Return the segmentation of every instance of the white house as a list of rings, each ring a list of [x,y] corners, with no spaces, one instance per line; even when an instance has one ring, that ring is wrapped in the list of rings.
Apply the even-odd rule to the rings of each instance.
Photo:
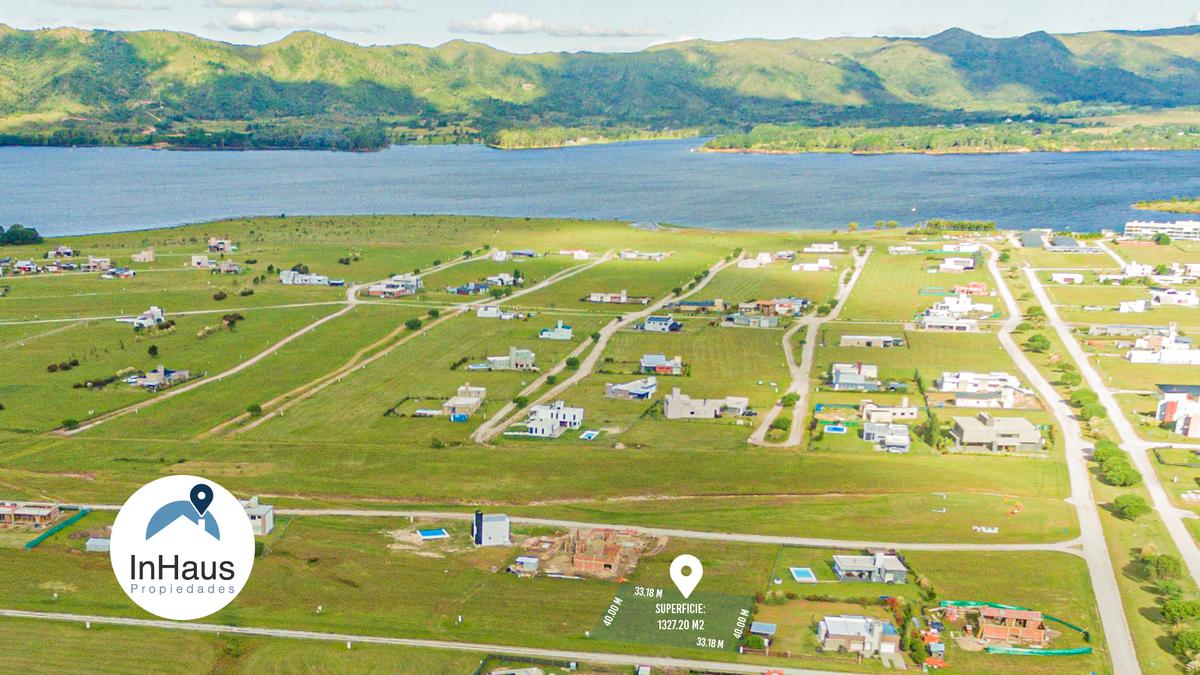
[[[981,245],[976,242],[961,242],[957,243],[948,243],[943,245],[942,250],[946,252],[973,253],[979,252],[981,249]]]
[[[255,536],[265,536],[271,533],[274,528],[274,513],[272,505],[264,504],[260,504],[259,497],[255,496],[247,501],[242,501],[242,505],[247,515],[251,522],[252,529]]]
[[[1148,301],[1144,299],[1138,299],[1140,300],[1124,301],[1119,302],[1118,309],[1120,313],[1141,313],[1147,311],[1148,307]]]
[[[976,303],[971,296],[964,293],[960,293],[956,295],[948,296],[928,309],[925,313],[930,316],[948,316],[959,317],[973,313],[991,314],[994,310],[994,305],[989,303]]]
[[[1084,281],[1084,275],[1077,273],[1053,273],[1051,276],[1051,280],[1055,283],[1065,285],[1069,285],[1082,284]]]
[[[504,262],[510,259],[509,251],[496,249],[492,251],[489,256],[491,260],[498,262]]]
[[[536,370],[535,359],[536,355],[532,350],[510,347],[508,354],[503,356],[488,356],[486,360],[488,370],[494,371],[511,370]]]
[[[211,269],[214,265],[209,259],[208,255],[200,254],[196,255],[192,255],[190,259],[190,267],[196,269]]]
[[[161,323],[165,320],[165,314],[162,308],[157,306],[151,306],[147,311],[142,313],[135,317],[130,318],[124,317],[116,319],[117,322],[132,324],[135,329],[142,329],[149,328]]]
[[[621,384],[606,383],[605,396],[609,398],[628,400],[646,400],[655,394],[657,389],[657,377],[649,376],[644,378]]]
[[[864,422],[877,423],[890,423],[900,420],[917,420],[920,410],[915,406],[910,405],[908,397],[902,397],[900,405],[896,406],[881,405],[869,400],[861,400],[859,410],[860,416]]]
[[[1017,377],[1005,372],[995,372],[983,373],[966,371],[950,372],[943,372],[938,382],[938,389],[942,392],[986,392],[999,391],[1006,388],[1012,388],[1019,389],[1021,385]]]
[[[152,247],[134,254],[131,256],[132,262],[139,263],[150,263],[155,262],[156,258],[155,249]]]
[[[625,249],[620,254],[621,260],[645,260],[658,262],[667,258],[670,253],[662,252],[646,252],[629,249]]]
[[[911,246],[905,245],[895,245],[887,247],[889,255],[911,255],[917,253],[917,249]]]
[[[591,254],[589,251],[582,249],[563,249],[559,251],[560,255],[570,256],[575,260],[583,261],[591,259]]]
[[[471,533],[473,542],[477,546],[510,546],[510,522],[508,516],[504,514],[484,514],[480,511],[476,511],[472,522]]]
[[[423,282],[420,277],[410,274],[395,275],[384,281],[368,286],[367,292],[369,296],[389,298],[403,297],[415,294],[423,287]]]
[[[558,320],[555,327],[542,329],[539,333],[539,338],[544,339],[562,341],[572,340],[573,336],[573,329],[570,325],[565,325],[563,321]]]
[[[948,257],[943,259],[939,266],[939,272],[947,272],[956,273],[975,269],[975,263],[974,258],[958,257]]]
[[[288,285],[329,285],[329,280],[327,276],[308,273],[302,273],[291,270],[282,270],[278,273],[281,284]],[[379,293],[371,293],[375,286],[371,286],[368,290],[372,295],[379,295]]]
[[[1155,287],[1150,289],[1151,297],[1150,304],[1156,306],[1161,305],[1195,307],[1200,304],[1200,300],[1195,289],[1189,289],[1185,290],[1181,289]]]
[[[1124,227],[1124,236],[1134,238],[1151,238],[1159,234],[1165,234],[1173,239],[1182,240],[1200,240],[1200,221],[1193,220],[1189,221],[1160,222],[1136,221],[1127,222]]]
[[[723,398],[703,399],[696,399],[681,393],[680,388],[673,388],[672,392],[664,397],[664,414],[667,419],[687,419],[696,418],[713,419],[728,415],[743,416],[750,405],[747,397],[728,396]]]
[[[803,253],[826,254],[836,254],[843,253],[844,251],[838,242],[832,242],[830,243],[814,243],[803,249]]]
[[[829,271],[833,269],[833,265],[829,258],[820,258],[814,262],[801,262],[792,265],[790,270],[800,272],[814,272]]]
[[[498,286],[507,287],[516,285],[516,279],[512,274],[503,272],[486,277],[486,282],[494,286]]]
[[[540,437],[555,438],[561,436],[567,429],[577,429],[581,427],[584,417],[584,408],[570,407],[560,400],[548,405],[536,405],[531,408],[526,423],[527,432],[531,435]]]
[[[1176,324],[1171,323],[1166,335],[1156,334],[1146,335],[1138,338],[1135,342],[1134,348],[1127,352],[1126,357],[1131,363],[1150,363],[1176,365],[1200,365],[1200,350],[1193,349],[1191,340],[1178,335]]]
[[[939,315],[927,314],[920,317],[918,321],[918,326],[923,330],[937,330],[955,332],[974,332],[979,329],[978,320],[947,315]]]
[[[1148,277],[1154,274],[1154,267],[1148,264],[1142,264],[1134,261],[1129,261],[1123,268],[1122,272],[1125,278],[1133,278]]]
[[[648,316],[644,321],[642,325],[642,329],[647,332],[665,333],[676,332],[680,331],[684,327],[682,323],[674,320],[671,314],[666,316]]]
[[[492,318],[504,320],[511,320],[516,318],[516,313],[508,310],[502,310],[500,306],[496,305],[485,305],[478,308],[476,314],[477,318]]]

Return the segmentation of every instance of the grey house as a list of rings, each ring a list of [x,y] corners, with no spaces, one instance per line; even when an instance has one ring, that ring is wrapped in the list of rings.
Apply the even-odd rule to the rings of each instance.
[[[1001,452],[1034,452],[1044,450],[1042,435],[1036,426],[1026,419],[1017,417],[996,417],[988,413],[981,412],[971,417],[953,417],[954,426],[949,433],[957,451]]]
[[[833,555],[833,570],[838,577],[839,581],[857,581],[879,583],[895,583],[902,584],[906,582],[907,574],[907,569],[898,556],[878,552],[872,555]]]

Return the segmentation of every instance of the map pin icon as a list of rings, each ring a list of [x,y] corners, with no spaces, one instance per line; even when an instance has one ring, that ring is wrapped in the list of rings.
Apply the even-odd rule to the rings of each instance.
[[[203,516],[211,503],[213,499],[213,493],[210,487],[204,484],[198,484],[191,489],[190,496],[190,500],[193,505],[201,516]]]
[[[670,577],[686,600],[690,596],[702,578],[703,574],[703,567],[698,558],[688,553],[675,558],[670,567]]]

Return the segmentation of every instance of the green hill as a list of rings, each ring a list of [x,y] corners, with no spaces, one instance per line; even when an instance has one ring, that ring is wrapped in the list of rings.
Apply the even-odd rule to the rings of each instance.
[[[412,45],[362,46],[303,31],[263,46],[238,46],[174,32],[154,31],[125,33],[68,29],[21,31],[0,25],[0,143],[159,143],[188,146],[372,148],[391,142],[435,142],[496,139],[500,131],[538,128],[647,130],[701,128],[711,132],[741,132],[762,124],[881,126],[992,122],[1013,116],[1045,121],[1091,114],[1116,114],[1200,105],[1200,29],[1192,27],[1154,31],[1119,31],[1056,35],[1040,32],[995,40],[955,28],[927,38],[855,38],[679,42],[632,53],[576,53],[514,54],[457,40],[431,49]]]

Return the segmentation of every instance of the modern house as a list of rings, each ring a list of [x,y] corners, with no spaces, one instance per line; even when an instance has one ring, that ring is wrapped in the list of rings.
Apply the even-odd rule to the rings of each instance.
[[[329,279],[327,276],[308,273],[303,273],[292,270],[281,270],[279,273],[280,282],[285,285],[316,285],[320,286],[329,285]],[[386,283],[382,284],[376,284],[368,287],[368,294],[377,297],[390,297],[380,291],[385,287]]]
[[[892,245],[888,247],[888,255],[912,255],[918,252],[916,248],[908,245]]]
[[[1144,299],[1137,299],[1139,300],[1123,301],[1119,301],[1118,310],[1121,313],[1141,313],[1146,312],[1149,308],[1149,302]]]
[[[207,248],[209,252],[222,253],[229,252],[237,249],[236,248],[230,239],[226,237],[219,238],[215,237],[209,237],[207,244]]]
[[[859,654],[865,657],[871,657],[877,654],[889,657],[898,653],[900,649],[900,637],[894,625],[881,619],[856,615],[841,615],[839,616],[825,616],[818,624],[817,637],[823,651],[843,651]]]
[[[959,273],[975,269],[975,259],[966,257],[946,257],[941,262],[938,268],[940,272]]]
[[[132,378],[131,385],[155,391],[169,387],[187,380],[191,376],[188,370],[171,370],[160,364],[157,368],[142,375]]]
[[[829,258],[820,258],[815,261],[798,262],[791,266],[791,271],[798,272],[815,272],[830,271],[835,268]]]
[[[653,261],[657,262],[665,259],[671,254],[664,252],[646,252],[629,249],[621,251],[620,256],[620,260],[632,260]]]
[[[1175,433],[1191,438],[1200,438],[1200,385],[1158,384],[1156,388],[1157,402],[1155,412],[1155,419],[1162,424],[1170,426]]]
[[[70,246],[59,246],[54,249],[46,252],[43,256],[47,259],[54,259],[60,257],[75,257],[75,251]]]
[[[577,429],[581,427],[584,416],[584,408],[569,407],[561,400],[547,405],[536,405],[531,408],[526,422],[527,434],[539,437],[556,438],[562,435],[567,429]]]
[[[878,375],[878,366],[857,362],[855,363],[836,363],[831,365],[830,384],[835,391],[876,391],[880,389],[881,385]]]
[[[723,319],[721,326],[726,327],[767,328],[778,328],[780,321],[779,316],[775,315],[764,315],[760,314],[750,315],[738,312],[727,316]]]
[[[110,258],[106,257],[95,257],[89,255],[86,262],[80,266],[80,270],[86,272],[105,271],[112,268],[112,263]]]
[[[134,254],[131,257],[132,262],[139,263],[150,263],[155,262],[156,258],[155,249],[152,247]]]
[[[518,285],[520,279],[512,274],[503,272],[485,277],[486,285],[502,287],[510,287]]]
[[[1005,372],[998,372],[982,373],[967,371],[960,371],[954,372],[944,371],[937,382],[939,391],[945,393],[953,393],[968,392],[973,393],[1001,391],[1007,389],[1021,389],[1020,381],[1017,377]]]
[[[498,305],[485,305],[479,307],[476,312],[476,318],[495,318],[503,320],[511,320],[517,318],[517,314],[514,311],[504,310]]]
[[[214,266],[208,255],[200,254],[191,255],[189,266],[194,269],[210,269]]]
[[[243,268],[236,262],[228,260],[223,260],[217,264],[215,271],[216,273],[225,274],[240,274],[243,272]]]
[[[649,303],[650,298],[646,297],[633,297],[629,296],[627,290],[622,289],[619,293],[599,292],[591,292],[585,301],[594,303],[613,304],[640,304],[644,305]]]
[[[241,502],[244,509],[251,523],[252,529],[255,536],[265,536],[271,533],[274,528],[274,509],[272,505],[260,503],[258,496],[253,496],[249,500]]]
[[[373,297],[394,298],[414,295],[423,288],[423,281],[419,276],[409,274],[392,275],[388,280],[368,286],[367,294]]]
[[[493,371],[518,370],[536,370],[535,358],[536,354],[532,350],[510,347],[508,355],[502,356],[487,356],[487,369]]]
[[[1160,234],[1164,234],[1175,240],[1200,240],[1200,221],[1192,220],[1188,221],[1160,222],[1136,221],[1127,222],[1124,227],[1124,236],[1132,238],[1152,238]]]
[[[911,445],[911,440],[909,427],[902,424],[879,422],[865,422],[862,427],[862,439],[867,442],[877,444],[880,449],[892,453],[907,453]]]
[[[1193,348],[1192,339],[1178,335],[1176,323],[1170,323],[1166,335],[1159,334],[1142,336],[1135,341],[1134,348],[1125,353],[1128,361],[1135,363],[1149,363],[1173,365],[1200,365],[1200,350]]]
[[[543,339],[559,341],[567,341],[573,339],[573,329],[570,325],[565,325],[563,321],[559,320],[554,327],[542,329],[539,333],[539,339]]]
[[[984,296],[989,295],[989,289],[986,282],[974,281],[964,284],[953,286],[952,291],[955,295],[978,296]]]
[[[679,376],[683,374],[684,368],[681,357],[676,355],[672,360],[661,354],[646,354],[641,357],[639,364],[640,372],[645,374]]]
[[[668,315],[666,316],[648,316],[644,321],[642,325],[642,330],[648,332],[664,333],[677,332],[681,331],[683,327],[682,323],[674,320],[673,316]]]
[[[864,423],[891,423],[897,420],[914,420],[918,418],[919,410],[916,406],[910,406],[908,396],[902,397],[900,406],[886,406],[877,404],[869,399],[861,401],[859,409],[860,415]]]
[[[1172,288],[1158,287],[1154,287],[1150,289],[1151,296],[1150,300],[1151,306],[1177,306],[1194,307],[1200,305],[1200,297],[1195,289],[1189,289],[1185,290]]]
[[[1063,285],[1076,285],[1084,283],[1084,278],[1083,274],[1077,273],[1052,273],[1051,278],[1052,282]]]
[[[880,583],[892,583],[901,584],[906,583],[907,575],[907,568],[901,559],[895,555],[890,555],[883,552],[876,552],[870,555],[833,555],[833,570],[840,581],[846,582],[850,581]]]
[[[455,395],[443,403],[442,414],[446,415],[452,422],[464,422],[481,407],[486,398],[487,392],[486,387],[474,386],[467,383],[458,387]]]
[[[954,332],[975,332],[979,330],[979,323],[977,319],[955,317],[953,316],[936,316],[927,314],[920,317],[918,321],[918,327],[923,330],[931,330]]]
[[[124,317],[116,319],[117,322],[132,324],[135,329],[143,329],[150,328],[164,322],[165,318],[165,314],[161,307],[155,306],[151,306],[147,311],[142,313],[135,317],[129,318]]]
[[[657,391],[657,377],[651,376],[621,384],[605,383],[605,397],[624,400],[646,400],[652,397]]]
[[[671,308],[677,311],[685,313],[695,313],[724,312],[726,305],[721,298],[699,301],[685,300],[672,303]]]
[[[837,254],[845,252],[840,246],[839,242],[831,242],[829,243],[814,243],[803,249],[803,252],[809,254]]]
[[[1027,248],[1043,248],[1046,243],[1044,235],[1040,233],[1031,231],[1029,232],[1023,232],[1019,234],[1019,239],[1022,247]]]
[[[996,417],[988,413],[981,412],[972,417],[953,417],[954,426],[949,433],[955,444],[955,451],[995,452],[1038,452],[1044,449],[1042,435],[1038,428],[1027,419],[1012,417]]]
[[[714,419],[728,415],[735,416],[745,415],[749,406],[749,400],[745,397],[730,396],[722,398],[706,399],[696,399],[681,393],[680,388],[674,388],[671,393],[664,397],[664,414],[667,419]]]
[[[52,524],[62,516],[59,506],[53,503],[10,501],[0,501],[0,527],[29,527],[40,529]]]
[[[476,546],[510,546],[510,523],[507,514],[486,514],[477,510],[472,521],[471,532],[472,540]]]
[[[849,335],[841,335],[839,342],[839,346],[844,347],[876,347],[883,348],[904,346],[904,339],[891,336]]]

